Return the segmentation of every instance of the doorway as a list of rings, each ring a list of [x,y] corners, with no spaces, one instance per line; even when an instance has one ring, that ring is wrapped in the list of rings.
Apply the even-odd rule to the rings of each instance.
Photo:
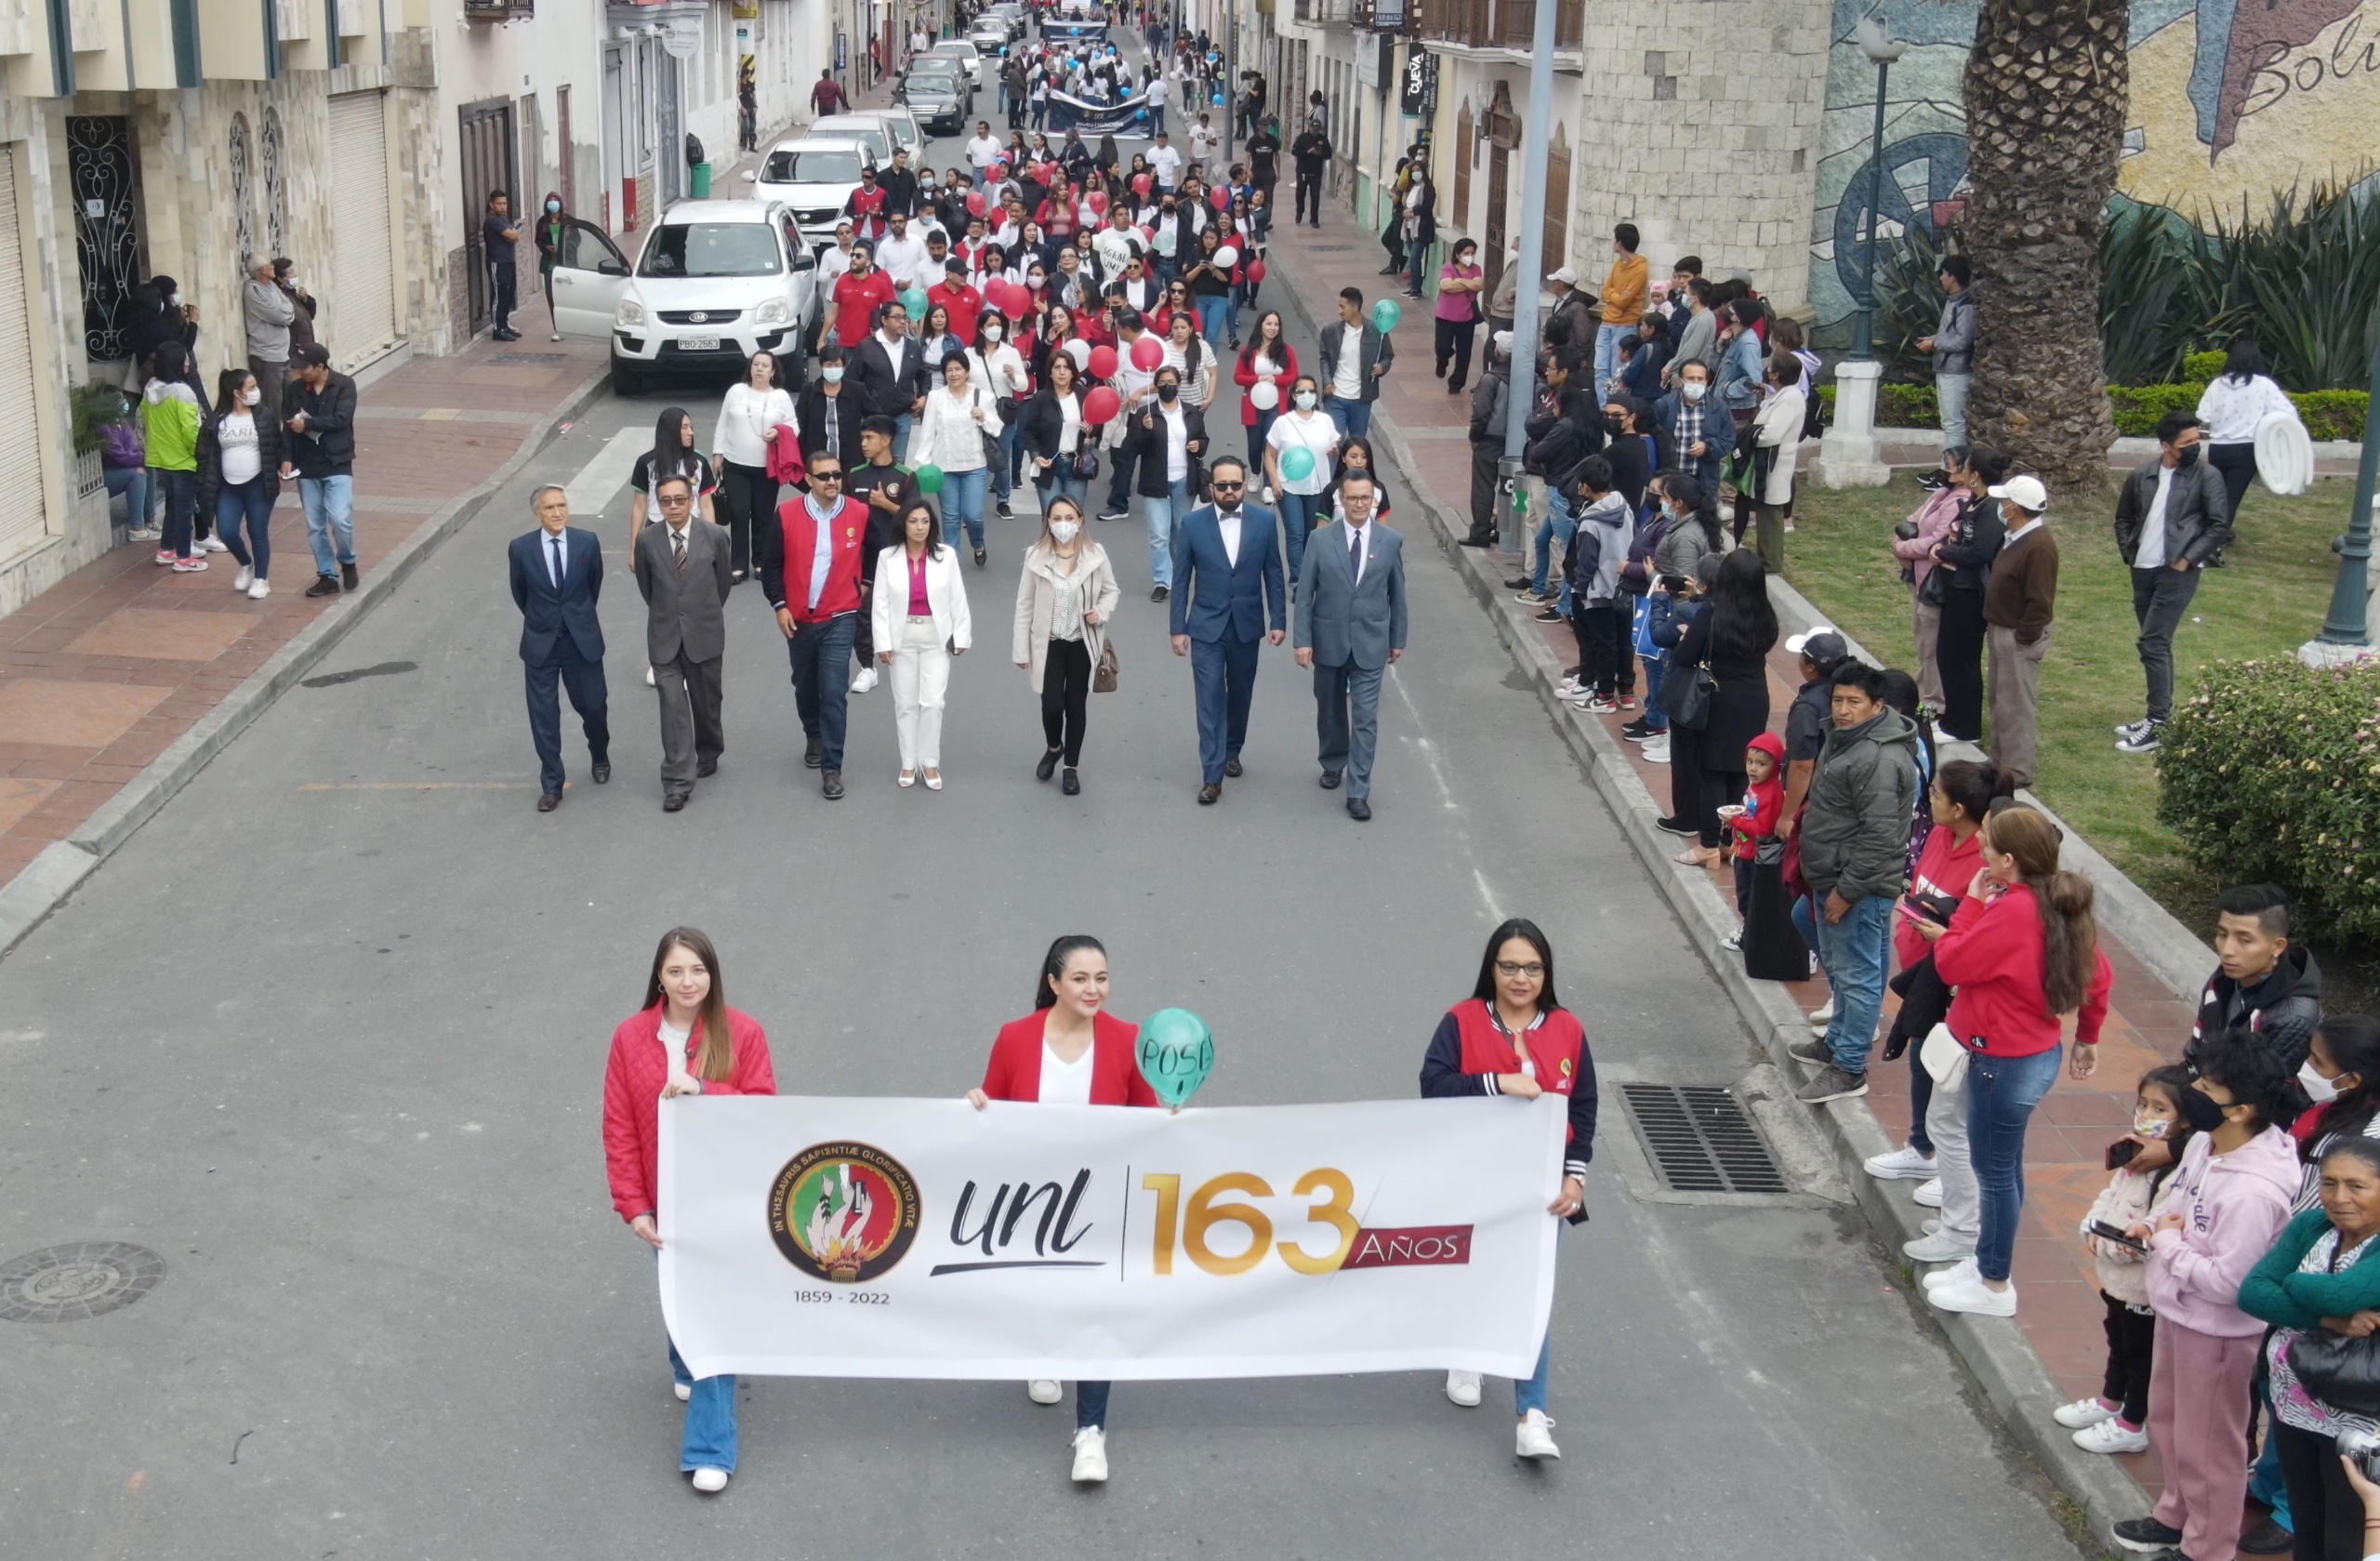
[[[111,362],[130,356],[127,330],[134,292],[144,279],[138,217],[138,179],[128,118],[114,116],[69,116],[65,122],[84,321],[86,355],[95,362]]]
[[[513,199],[516,217],[522,195],[519,187],[514,106],[509,99],[492,99],[464,106],[459,112],[463,210],[465,215],[469,306],[468,331],[472,334],[492,322],[491,281],[483,224],[490,194],[502,190]]]

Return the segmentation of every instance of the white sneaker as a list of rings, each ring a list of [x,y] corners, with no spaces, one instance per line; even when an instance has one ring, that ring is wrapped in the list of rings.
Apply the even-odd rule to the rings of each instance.
[[[229,548],[218,536],[211,535],[200,540],[196,547],[209,552],[227,552]]]
[[[648,664],[644,673],[644,682],[647,687],[657,687],[654,668]]]
[[[673,1391],[676,1398],[681,1402],[689,1402],[691,1396],[691,1384],[682,1382],[673,1382]]]
[[[692,1484],[694,1490],[706,1494],[715,1494],[724,1489],[730,1478],[728,1472],[715,1468],[698,1468],[692,1473]]]
[[[270,586],[268,580],[258,579],[252,584],[247,592],[248,598],[253,601],[262,601],[270,595]]]
[[[1937,1209],[1943,1207],[1944,1194],[1941,1180],[1937,1177],[1921,1184],[1911,1191],[1912,1201],[1918,1206]]]
[[[1830,1025],[1834,1015],[1835,1008],[1834,999],[1831,997],[1825,1004],[1808,1014],[1808,1022],[1814,1032],[1823,1033]]]
[[[1963,1239],[1941,1231],[1937,1231],[1903,1244],[1902,1250],[1905,1255],[1913,1261],[1923,1263],[1951,1263],[1972,1254],[1975,1243],[1969,1239]]]
[[[1997,1317],[2013,1317],[2016,1308],[2016,1293],[2012,1283],[2003,1290],[1993,1290],[1984,1286],[1978,1274],[1928,1288],[1927,1300],[1941,1310]]]
[[[1550,1459],[1558,1461],[1561,1455],[1550,1434],[1555,1423],[1540,1410],[1531,1409],[1519,1422],[1516,1428],[1516,1456],[1525,1459]]]
[[[1638,751],[1645,761],[1650,764],[1667,765],[1671,761],[1671,746],[1669,738],[1665,735],[1650,739],[1639,746]]]
[[[253,566],[243,564],[235,575],[233,589],[236,593],[245,593],[254,582]]]
[[[1109,1477],[1104,1428],[1085,1427],[1078,1430],[1073,1441],[1075,1451],[1071,1478],[1078,1483],[1104,1482]]]
[[[1923,1181],[1935,1175],[1935,1162],[1932,1157],[1919,1152],[1911,1146],[1905,1145],[1890,1153],[1870,1157],[1864,1162],[1864,1169],[1869,1175],[1879,1180],[1911,1180]]]
[[[1939,1219],[1926,1219],[1921,1222],[1921,1229],[1924,1234],[1930,1235],[1934,1234],[1941,1228],[1942,1223]]]
[[[1456,1406],[1468,1409],[1477,1407],[1481,1401],[1481,1378],[1479,1373],[1461,1370],[1448,1370],[1445,1385],[1446,1396]]]
[[[2071,1438],[2074,1444],[2084,1451],[2109,1455],[2147,1451],[2150,1443],[2145,1428],[2125,1427],[2119,1419],[2111,1417],[2102,1422],[2076,1432]]]
[[[879,674],[873,666],[864,666],[854,672],[850,681],[848,692],[852,694],[864,694],[877,686]]]
[[[162,535],[158,527],[152,526],[142,526],[130,529],[126,534],[127,543],[152,542],[158,540]]]
[[[2119,1411],[2108,1408],[2096,1397],[2087,1397],[2061,1406],[2052,1413],[2056,1424],[2071,1429],[2084,1429],[2115,1420]]]
[[[171,573],[182,574],[205,572],[210,567],[205,558],[195,552],[189,559],[177,559],[171,566]]]
[[[1063,1397],[1063,1386],[1058,1381],[1036,1379],[1028,1382],[1028,1396],[1032,1402],[1044,1406],[1059,1404]]]
[[[1969,1254],[1955,1263],[1933,1270],[1922,1276],[1921,1284],[1929,1292],[1937,1286],[1955,1280],[1973,1281],[1978,1273],[1973,1254]]]

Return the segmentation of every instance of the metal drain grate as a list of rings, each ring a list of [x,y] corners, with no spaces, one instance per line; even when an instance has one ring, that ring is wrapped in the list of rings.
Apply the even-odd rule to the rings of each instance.
[[[1728,1090],[1719,1087],[1622,1083],[1621,1094],[1643,1143],[1664,1186],[1686,1192],[1782,1194],[1791,1190],[1760,1135]]]
[[[163,1258],[144,1248],[123,1242],[86,1242],[57,1246],[24,1255],[0,1266],[0,1319],[38,1323],[81,1320],[101,1316],[137,1302],[156,1286],[166,1271]]]

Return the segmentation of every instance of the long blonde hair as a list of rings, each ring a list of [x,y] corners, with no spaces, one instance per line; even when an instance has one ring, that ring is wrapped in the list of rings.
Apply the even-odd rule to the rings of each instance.
[[[698,1045],[692,1070],[696,1078],[713,1083],[729,1079],[733,1065],[733,1044],[719,959],[711,940],[699,930],[681,926],[663,933],[655,951],[643,1002],[648,1009],[666,1000],[661,983],[662,970],[672,948],[681,947],[703,963],[710,977],[709,988],[697,1012],[694,1025]]]

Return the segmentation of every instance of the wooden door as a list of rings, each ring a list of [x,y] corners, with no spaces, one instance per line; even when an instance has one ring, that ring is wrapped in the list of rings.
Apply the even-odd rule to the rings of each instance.
[[[513,104],[501,99],[468,105],[460,109],[460,157],[465,222],[470,332],[475,332],[492,320],[488,261],[483,240],[483,221],[490,194],[502,190],[511,198],[513,213],[518,217],[523,198],[515,173],[516,140]]]

